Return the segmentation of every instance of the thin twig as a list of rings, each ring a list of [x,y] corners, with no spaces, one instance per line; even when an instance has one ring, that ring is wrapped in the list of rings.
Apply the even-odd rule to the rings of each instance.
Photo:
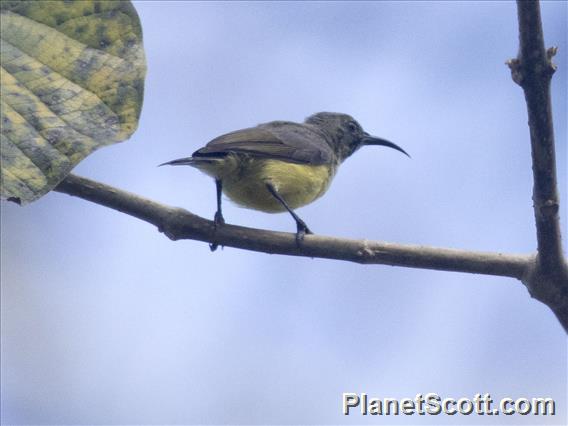
[[[268,253],[342,260],[366,264],[378,264],[503,276],[523,279],[529,270],[533,260],[532,256],[467,251],[463,250],[397,244],[373,241],[344,239],[312,235],[307,235],[299,246],[295,234],[269,231],[224,224],[216,229],[213,222],[193,214],[183,209],[166,206],[125,191],[75,175],[69,175],[55,190],[100,204],[128,214],[155,225],[172,240],[191,239],[232,247]]]

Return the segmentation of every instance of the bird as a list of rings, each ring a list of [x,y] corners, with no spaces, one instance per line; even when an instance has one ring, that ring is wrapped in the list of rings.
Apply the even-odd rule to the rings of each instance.
[[[296,224],[296,240],[299,245],[307,234],[314,234],[295,210],[320,198],[328,189],[340,165],[361,147],[374,145],[392,148],[410,157],[406,151],[394,143],[367,133],[353,117],[345,113],[319,112],[310,116],[302,123],[287,121],[272,121],[218,136],[193,153],[191,157],[179,158],[159,165],[189,165],[212,177],[216,184],[217,209],[213,219],[216,228],[225,224],[221,201],[223,193],[240,206],[269,213],[289,212]],[[210,244],[211,249],[216,250],[217,244]]]

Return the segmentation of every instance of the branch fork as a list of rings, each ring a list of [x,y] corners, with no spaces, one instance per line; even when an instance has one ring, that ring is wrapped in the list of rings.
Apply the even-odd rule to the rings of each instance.
[[[562,252],[559,218],[559,198],[557,192],[556,167],[550,93],[550,80],[556,69],[552,59],[557,52],[557,47],[545,49],[538,1],[517,0],[520,47],[518,58],[507,60],[513,80],[523,88],[527,105],[530,133],[533,170],[533,204],[537,233],[538,252],[533,255],[517,255],[395,244],[376,241],[342,239],[308,234],[298,245],[294,234],[255,229],[225,224],[221,226],[182,209],[166,206],[130,193],[87,179],[72,175],[67,176],[55,189],[117,210],[153,224],[171,240],[190,239],[226,246],[269,253],[342,260],[366,264],[379,264],[512,277],[522,281],[532,297],[548,305],[568,333],[568,264]]]

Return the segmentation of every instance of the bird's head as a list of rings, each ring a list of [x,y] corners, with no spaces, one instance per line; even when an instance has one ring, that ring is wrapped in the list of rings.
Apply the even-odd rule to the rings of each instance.
[[[373,145],[379,145],[389,147],[399,151],[409,156],[404,150],[397,145],[391,142],[371,135],[363,130],[362,126],[350,115],[340,113],[320,112],[309,116],[304,123],[315,126],[324,133],[328,142],[341,162],[350,156],[362,146]]]

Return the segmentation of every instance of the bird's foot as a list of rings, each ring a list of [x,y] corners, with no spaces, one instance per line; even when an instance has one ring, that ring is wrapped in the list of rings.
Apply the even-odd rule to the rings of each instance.
[[[304,222],[300,220],[297,223],[296,243],[298,247],[299,247],[304,239],[305,235],[309,234],[313,234],[313,233]]]
[[[223,216],[221,212],[217,211],[214,216],[214,229],[215,231],[220,227],[225,224],[225,221]],[[209,247],[212,252],[216,251],[219,245],[219,244],[215,243],[211,243],[210,242]]]
[[[221,212],[219,211],[217,211],[214,216],[214,222],[215,228],[225,224],[225,220]]]

